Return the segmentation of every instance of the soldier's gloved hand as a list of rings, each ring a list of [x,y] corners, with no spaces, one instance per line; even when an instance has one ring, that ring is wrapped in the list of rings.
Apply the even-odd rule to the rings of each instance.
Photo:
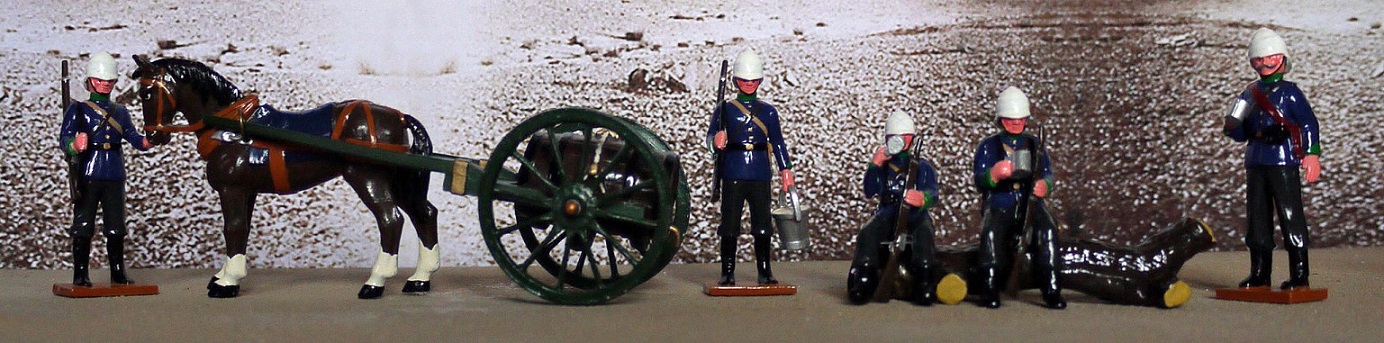
[[[1265,141],[1272,143],[1277,143],[1281,142],[1289,136],[1287,129],[1281,125],[1276,124],[1265,128],[1260,131],[1258,137]]]
[[[884,163],[888,161],[889,156],[887,155],[885,147],[879,147],[876,151],[872,158],[871,163],[875,166],[883,166]]]
[[[924,193],[920,191],[911,189],[905,191],[904,196],[904,202],[910,206],[917,208],[923,207],[926,203],[926,197]]]
[[[89,138],[87,133],[78,133],[75,137],[72,143],[72,149],[78,153],[82,153],[88,149],[89,142]]]
[[[726,131],[718,131],[714,136],[713,140],[713,144],[716,149],[720,150],[724,149],[727,144],[728,138]]]
[[[781,171],[782,181],[782,191],[786,193],[790,187],[794,186],[795,182],[793,173],[792,173],[791,169],[785,169]]]
[[[1049,188],[1048,190],[1048,185],[1046,180],[1040,179],[1034,185],[1033,194],[1039,198],[1045,198],[1048,194]]]
[[[1318,155],[1308,155],[1303,159],[1302,164],[1306,180],[1309,184],[1317,182],[1320,176],[1320,164]]]
[[[1013,163],[1007,160],[1003,160],[996,163],[990,170],[990,175],[991,179],[998,182],[1006,179],[1013,174]]]

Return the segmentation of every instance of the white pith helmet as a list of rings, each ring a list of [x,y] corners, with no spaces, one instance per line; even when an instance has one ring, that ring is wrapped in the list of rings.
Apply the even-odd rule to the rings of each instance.
[[[104,80],[114,80],[118,78],[115,59],[109,53],[100,52],[91,55],[87,71],[88,77]]]
[[[1002,118],[1021,119],[1030,117],[1030,103],[1028,98],[1022,91],[1012,86],[1005,89],[999,96],[995,109],[996,117]]]
[[[1291,68],[1291,63],[1286,62],[1289,58],[1286,48],[1286,43],[1277,33],[1270,29],[1266,28],[1260,28],[1254,32],[1248,47],[1247,57],[1252,58],[1264,57],[1276,54],[1283,54],[1285,60],[1284,73],[1287,73]]]
[[[895,111],[887,117],[885,127],[886,135],[914,134],[916,133],[915,124],[911,116],[903,111]]]
[[[763,61],[758,54],[751,50],[746,50],[738,55],[735,62],[733,73],[734,77],[746,80],[755,80],[763,78]]]

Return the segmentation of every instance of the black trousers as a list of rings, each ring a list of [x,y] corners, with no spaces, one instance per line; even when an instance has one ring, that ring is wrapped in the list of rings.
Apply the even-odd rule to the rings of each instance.
[[[757,238],[769,238],[772,231],[772,223],[770,203],[771,194],[770,181],[724,180],[722,189],[721,222],[717,232],[723,237],[731,237],[738,236],[741,232],[741,220],[743,213],[744,206],[747,202],[750,210],[751,234]]]
[[[82,238],[89,239],[94,236],[95,220],[98,205],[102,213],[102,234],[107,237],[124,237],[127,233],[125,223],[125,185],[123,181],[92,180],[88,179],[82,184],[84,196],[74,209],[74,222],[68,232],[73,238]]]
[[[986,208],[984,215],[981,236],[979,260],[977,266],[983,287],[993,291],[1003,287],[1014,265],[1019,241],[1024,233],[1024,222],[1023,213],[1019,213],[1017,208]],[[1060,291],[1061,287],[1058,282],[1058,273],[1061,267],[1057,252],[1056,241],[1056,226],[1050,215],[1043,206],[1037,206],[1031,211],[1034,217],[1031,221],[1032,227],[1026,250],[1033,255],[1032,266],[1034,280],[1044,292]]]
[[[1245,240],[1248,249],[1259,251],[1270,251],[1276,247],[1273,241],[1273,219],[1276,213],[1283,235],[1285,249],[1305,249],[1309,243],[1308,230],[1303,209],[1298,167],[1253,167],[1247,169],[1247,214],[1248,230]]]
[[[898,204],[884,204],[865,225],[855,239],[857,244],[852,266],[858,266],[867,265],[876,268],[884,268],[885,258],[882,254],[881,243],[895,239],[894,234],[898,217]],[[909,267],[915,272],[934,268],[936,251],[934,239],[934,228],[931,218],[924,213],[909,208],[908,229],[912,238],[911,253],[907,262]]]

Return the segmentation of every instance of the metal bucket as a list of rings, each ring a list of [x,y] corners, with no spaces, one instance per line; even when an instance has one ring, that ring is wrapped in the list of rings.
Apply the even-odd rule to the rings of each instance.
[[[810,229],[807,223],[808,208],[800,204],[800,200],[795,187],[791,187],[786,194],[780,194],[779,201],[780,206],[775,208],[771,211],[778,236],[781,242],[781,247],[786,250],[803,250],[811,246]]]

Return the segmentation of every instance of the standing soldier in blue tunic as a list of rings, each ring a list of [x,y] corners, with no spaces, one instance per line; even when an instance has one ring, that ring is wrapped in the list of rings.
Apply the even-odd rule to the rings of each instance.
[[[878,206],[873,215],[857,235],[855,256],[848,277],[848,297],[851,302],[859,304],[869,301],[880,284],[880,270],[887,264],[882,260],[880,244],[894,235],[901,208],[900,202],[907,204],[909,233],[911,238],[912,254],[906,265],[913,278],[913,302],[926,306],[936,301],[935,288],[931,286],[932,272],[936,264],[932,220],[927,210],[937,204],[938,184],[935,167],[912,148],[916,130],[912,118],[904,112],[894,112],[886,120],[885,144],[874,152],[863,180],[863,188],[866,197],[879,199]],[[916,161],[916,168],[913,172],[913,184],[907,184],[910,163]]]
[[[1017,255],[1018,242],[1027,239],[1027,250],[1033,253],[1032,269],[1046,307],[1063,310],[1066,306],[1058,279],[1059,269],[1056,243],[1056,227],[1042,200],[1049,195],[1054,185],[1053,174],[1047,152],[1036,138],[1024,133],[1030,114],[1030,102],[1023,92],[1014,87],[1009,87],[1000,94],[996,107],[996,121],[1002,132],[984,139],[979,143],[973,162],[974,185],[982,195],[983,215],[979,260],[976,265],[981,289],[980,305],[989,308],[1000,308],[999,290],[1010,275]],[[1030,236],[1024,237],[1026,229],[1031,231]]]
[[[89,101],[71,103],[65,110],[58,138],[61,147],[67,154],[77,156],[81,164],[81,196],[74,210],[74,222],[70,229],[74,267],[73,285],[92,287],[88,273],[91,241],[94,235],[95,217],[98,205],[102,213],[103,234],[107,239],[107,250],[112,284],[130,284],[135,282],[126,276],[124,262],[125,214],[125,172],[120,140],[126,141],[141,151],[148,149],[153,145],[138,133],[125,107],[111,101],[111,93],[118,77],[115,59],[105,52],[91,55],[85,86],[90,93]]]
[[[1309,238],[1307,224],[1303,211],[1299,167],[1303,169],[1307,183],[1316,182],[1320,176],[1319,156],[1321,152],[1318,123],[1305,95],[1294,82],[1284,81],[1283,76],[1292,68],[1284,40],[1271,30],[1263,27],[1254,33],[1248,48],[1249,62],[1260,78],[1238,96],[1225,120],[1223,132],[1237,142],[1247,142],[1245,165],[1247,172],[1247,233],[1245,240],[1251,255],[1250,275],[1238,285],[1243,288],[1269,286],[1272,267],[1273,233],[1273,217],[1277,214],[1289,260],[1289,279],[1279,286],[1283,290],[1309,286],[1308,251]]]
[[[782,187],[785,192],[794,184],[790,155],[782,137],[778,112],[774,107],[758,99],[756,92],[764,77],[762,60],[754,51],[744,51],[737,57],[732,74],[738,97],[720,105],[712,116],[707,136],[708,143],[720,153],[719,173],[721,180],[721,221],[718,231],[720,238],[721,277],[717,283],[722,286],[734,285],[734,271],[738,236],[741,232],[740,223],[745,203],[749,204],[751,225],[759,284],[778,284],[770,269],[771,251],[770,243],[772,227],[770,208],[772,171],[771,158],[781,172]]]

